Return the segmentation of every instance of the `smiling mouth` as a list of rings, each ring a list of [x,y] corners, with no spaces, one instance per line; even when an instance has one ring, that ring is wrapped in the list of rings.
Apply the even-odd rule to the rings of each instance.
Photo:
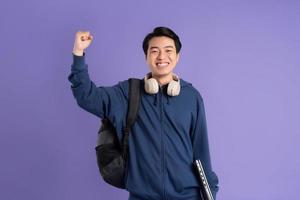
[[[169,63],[165,62],[163,63],[156,63],[156,66],[161,67],[165,67],[169,65]]]

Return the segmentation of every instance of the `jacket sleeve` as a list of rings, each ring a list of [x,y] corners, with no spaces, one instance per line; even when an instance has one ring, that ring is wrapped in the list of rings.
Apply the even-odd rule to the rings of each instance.
[[[202,164],[214,199],[216,199],[216,193],[217,193],[219,189],[218,184],[218,178],[216,174],[212,169],[210,156],[207,129],[205,111],[203,100],[199,93],[198,92],[197,103],[197,117],[195,126],[194,131],[192,135],[193,151],[195,160],[196,159],[200,159]]]
[[[110,87],[97,87],[90,79],[88,72],[88,66],[85,62],[85,52],[82,56],[77,56],[73,54],[73,63],[71,67],[71,74],[68,76],[68,80],[72,83],[71,87],[73,95],[76,100],[78,105],[85,110],[101,118],[106,118],[112,119],[114,114],[117,113],[120,115],[124,115],[124,108],[126,108],[126,96],[123,88],[120,83]]]

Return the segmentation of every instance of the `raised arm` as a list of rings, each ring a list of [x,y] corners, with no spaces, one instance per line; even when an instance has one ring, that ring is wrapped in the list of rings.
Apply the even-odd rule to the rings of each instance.
[[[90,79],[88,72],[88,66],[85,61],[85,55],[84,51],[90,44],[93,38],[89,32],[77,32],[75,37],[75,41],[73,51],[73,63],[71,67],[71,73],[68,77],[68,80],[72,83],[71,88],[74,96],[79,106],[85,110],[96,115],[97,116],[103,118],[108,118],[112,120],[116,115],[123,116],[126,108],[127,95],[125,91],[126,83],[125,81],[110,87],[97,87]]]

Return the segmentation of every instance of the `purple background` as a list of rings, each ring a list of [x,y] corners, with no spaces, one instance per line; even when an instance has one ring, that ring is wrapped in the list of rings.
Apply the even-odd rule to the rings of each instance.
[[[181,77],[191,82],[201,92],[205,102],[213,167],[220,179],[218,199],[225,200],[269,200],[298,199],[300,171],[299,150],[300,76],[300,0],[218,1],[136,1],[56,0],[47,1],[29,0],[16,2],[10,1],[1,2],[0,13],[1,36],[0,51],[1,72],[0,77],[1,103],[0,126],[0,199],[11,200],[25,199],[32,200],[70,199],[75,200],[110,199],[114,200],[127,199],[128,193],[109,186],[101,180],[96,164],[94,148],[97,130],[100,124],[98,118],[80,109],[73,98],[67,78],[70,72],[74,37],[77,30],[90,30],[94,37],[94,41],[86,52],[87,61],[91,77],[97,85],[109,86],[129,77],[142,77],[148,72],[141,46],[144,36],[156,26],[169,26],[176,31],[181,38],[183,46],[180,62],[175,71]]]

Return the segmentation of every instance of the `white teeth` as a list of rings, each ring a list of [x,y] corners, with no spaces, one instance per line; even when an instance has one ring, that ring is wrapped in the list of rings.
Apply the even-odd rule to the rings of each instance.
[[[168,65],[168,63],[157,63],[157,66],[162,67],[164,67]]]

